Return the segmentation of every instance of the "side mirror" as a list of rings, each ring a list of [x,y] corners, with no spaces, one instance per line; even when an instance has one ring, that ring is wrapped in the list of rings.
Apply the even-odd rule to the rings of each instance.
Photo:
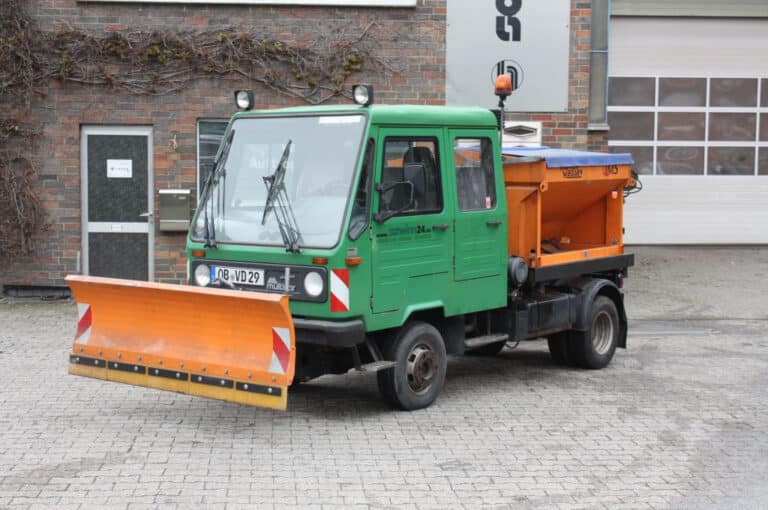
[[[387,210],[379,212],[374,215],[374,220],[378,223],[382,223],[390,218],[399,214],[411,208],[414,203],[414,186],[412,182],[404,181],[400,181],[385,184],[383,183],[376,183],[375,190],[379,192],[381,200],[383,200],[383,195],[388,192],[391,192],[391,195],[387,201]],[[394,203],[398,203],[396,199],[400,199],[404,204],[394,210],[388,207]],[[407,197],[407,201],[402,199]]]

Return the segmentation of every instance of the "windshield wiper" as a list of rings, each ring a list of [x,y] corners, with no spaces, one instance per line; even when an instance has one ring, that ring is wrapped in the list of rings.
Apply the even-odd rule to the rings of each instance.
[[[268,190],[261,225],[265,225],[269,212],[274,210],[283,242],[288,252],[299,253],[302,239],[284,184],[287,162],[291,152],[292,140],[288,140],[275,172],[270,176],[262,177]]]
[[[219,174],[226,175],[225,165],[231,146],[235,130],[232,129],[226,139],[223,146],[218,159],[214,162],[214,166],[209,174],[205,184],[201,200],[204,200],[204,220],[205,226],[204,247],[217,247],[215,236],[215,215],[216,211],[213,208],[213,196],[208,197],[213,185],[218,181]],[[209,208],[211,212],[209,219]]]

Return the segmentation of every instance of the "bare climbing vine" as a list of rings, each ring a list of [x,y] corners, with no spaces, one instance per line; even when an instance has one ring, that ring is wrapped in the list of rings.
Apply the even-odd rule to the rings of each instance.
[[[0,120],[0,266],[4,266],[17,258],[28,255],[33,251],[35,235],[45,231],[47,227],[45,215],[38,195],[35,190],[35,171],[30,160],[22,155],[28,149],[37,133],[30,129],[7,120]]]

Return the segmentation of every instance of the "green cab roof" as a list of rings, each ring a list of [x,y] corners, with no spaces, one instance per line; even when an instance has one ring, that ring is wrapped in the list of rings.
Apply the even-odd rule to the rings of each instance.
[[[486,128],[497,128],[497,122],[494,114],[488,110],[478,107],[462,107],[419,105],[379,105],[375,104],[366,107],[355,105],[339,105],[305,106],[275,109],[242,111],[235,114],[233,118],[244,118],[266,116],[273,116],[349,114],[364,114],[368,116],[371,124],[381,126],[394,125],[401,126],[405,125],[422,126],[457,127]]]

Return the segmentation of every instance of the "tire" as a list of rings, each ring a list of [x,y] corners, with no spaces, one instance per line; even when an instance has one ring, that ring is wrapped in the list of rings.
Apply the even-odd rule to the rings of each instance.
[[[503,341],[489,344],[470,350],[465,353],[466,355],[475,356],[481,356],[490,357],[495,356],[499,354],[506,344],[506,341]]]
[[[620,329],[619,317],[615,303],[609,297],[598,295],[591,304],[589,315],[589,329],[584,332],[571,331],[568,343],[568,359],[573,365],[591,369],[601,369],[608,365],[612,359],[618,344]]]
[[[566,366],[570,365],[568,352],[569,350],[569,332],[565,331],[552,335],[547,338],[550,355],[554,362],[559,365]]]
[[[378,387],[383,398],[393,406],[406,410],[414,410],[427,407],[433,403],[443,388],[447,364],[447,357],[444,342],[436,328],[424,322],[412,322],[403,326],[384,352],[384,357],[397,363],[394,368],[377,372]]]

